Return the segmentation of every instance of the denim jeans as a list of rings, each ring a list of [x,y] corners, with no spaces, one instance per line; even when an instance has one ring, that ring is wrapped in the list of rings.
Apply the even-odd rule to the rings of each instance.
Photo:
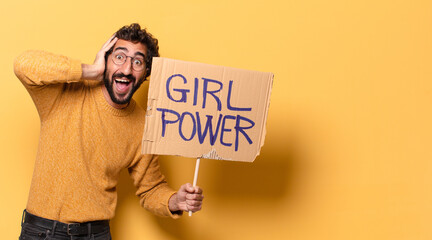
[[[71,236],[64,232],[54,231],[51,229],[46,228],[23,222],[22,225],[21,234],[18,240],[111,240],[110,229],[108,225],[105,230],[99,233],[74,236]]]

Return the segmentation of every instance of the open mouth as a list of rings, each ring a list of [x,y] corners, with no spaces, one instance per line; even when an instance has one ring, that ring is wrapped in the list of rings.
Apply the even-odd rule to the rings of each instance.
[[[114,79],[116,89],[119,94],[123,94],[128,93],[132,85],[132,81],[128,79],[121,78],[118,78]]]

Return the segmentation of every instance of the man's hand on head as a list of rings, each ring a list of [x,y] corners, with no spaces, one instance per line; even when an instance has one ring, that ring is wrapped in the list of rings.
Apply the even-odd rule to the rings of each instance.
[[[190,183],[188,183],[181,186],[177,193],[172,196],[169,201],[169,208],[171,212],[184,211],[190,211],[195,212],[201,210],[203,199],[204,198],[202,189],[201,188],[197,186],[193,187]]]
[[[86,64],[82,64],[82,79],[90,79],[102,81],[104,76],[103,76],[105,69],[105,55],[114,45],[117,42],[118,38],[113,35],[102,47],[97,54],[94,62],[92,65]]]

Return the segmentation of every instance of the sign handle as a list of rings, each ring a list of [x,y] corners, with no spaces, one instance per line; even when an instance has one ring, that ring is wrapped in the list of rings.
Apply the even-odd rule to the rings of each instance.
[[[194,188],[197,184],[198,174],[199,170],[200,158],[197,158],[196,163],[194,177],[193,184]],[[192,215],[192,211],[189,211],[189,217],[193,216]]]

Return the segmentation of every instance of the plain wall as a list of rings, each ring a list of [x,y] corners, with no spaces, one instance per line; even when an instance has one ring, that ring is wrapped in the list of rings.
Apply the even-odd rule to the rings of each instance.
[[[26,49],[41,49],[65,55],[91,63],[102,44],[119,28],[137,21],[160,40],[161,56],[178,59],[275,73],[265,144],[254,164],[209,160],[202,160],[198,183],[205,191],[204,209],[190,218],[185,216],[179,220],[156,218],[140,207],[134,188],[126,172],[121,177],[118,206],[112,229],[114,239],[223,240],[240,239],[347,240],[427,240],[432,239],[431,221],[432,211],[432,113],[431,109],[432,91],[432,1],[345,1],[339,0],[281,1],[197,1],[90,1],[26,0],[0,2],[0,67],[1,94],[0,152],[2,160],[0,171],[0,224],[2,239],[18,239],[21,215],[26,204],[39,137],[39,119],[31,98],[13,73],[13,59]],[[193,179],[195,160],[181,157],[161,157],[162,169],[174,189]],[[147,82],[135,95],[140,106],[146,106]]]

